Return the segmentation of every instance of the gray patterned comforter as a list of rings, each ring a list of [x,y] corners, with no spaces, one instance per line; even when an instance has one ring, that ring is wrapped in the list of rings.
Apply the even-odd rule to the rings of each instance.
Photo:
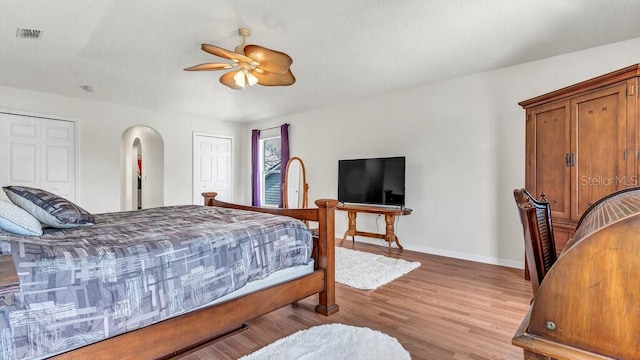
[[[0,360],[38,358],[88,344],[181,314],[242,287],[249,281],[262,278],[278,270],[310,262],[312,247],[311,235],[304,223],[291,218],[238,210],[193,205],[156,208],[137,211],[95,215],[97,224],[89,227],[70,229],[46,229],[42,237],[23,237],[0,232],[0,249],[2,253],[11,253],[17,266],[22,290],[15,297],[15,305],[0,310]]]

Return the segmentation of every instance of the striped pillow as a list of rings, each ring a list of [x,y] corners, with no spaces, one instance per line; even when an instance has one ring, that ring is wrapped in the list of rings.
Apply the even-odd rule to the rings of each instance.
[[[55,228],[71,228],[75,227],[93,225],[95,222],[93,215],[72,202],[59,196],[40,189],[18,186],[5,186],[3,189],[10,200],[17,205],[32,215],[42,223]]]

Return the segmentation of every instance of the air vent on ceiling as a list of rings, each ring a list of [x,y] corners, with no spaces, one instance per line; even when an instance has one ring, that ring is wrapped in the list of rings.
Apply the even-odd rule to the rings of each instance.
[[[43,30],[38,29],[34,29],[22,28],[18,27],[16,36],[19,38],[34,39],[38,39],[42,37],[43,31]]]

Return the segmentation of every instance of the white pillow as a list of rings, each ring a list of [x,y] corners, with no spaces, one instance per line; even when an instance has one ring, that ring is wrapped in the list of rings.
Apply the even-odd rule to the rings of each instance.
[[[38,220],[26,211],[16,205],[0,199],[0,229],[10,233],[18,235],[39,236],[43,234],[42,225]]]

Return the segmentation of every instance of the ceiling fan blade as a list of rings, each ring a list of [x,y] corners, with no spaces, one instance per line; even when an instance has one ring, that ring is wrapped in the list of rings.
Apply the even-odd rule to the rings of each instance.
[[[183,69],[186,71],[199,71],[203,70],[207,71],[214,70],[219,70],[232,68],[233,66],[232,64],[220,63],[205,63],[201,64],[190,67]]]
[[[290,56],[282,52],[273,50],[256,45],[246,45],[244,48],[245,55],[252,59],[260,62],[259,67],[269,72],[279,74],[285,74],[289,69],[293,61]]]
[[[265,86],[286,86],[294,84],[296,80],[290,69],[283,74],[267,72],[260,73],[259,71],[254,70],[251,74],[255,75],[258,80],[258,84]]]
[[[239,54],[213,45],[207,44],[202,44],[201,46],[202,50],[211,54],[224,58],[238,61],[240,62],[251,63],[254,61],[252,59],[242,54]]]
[[[242,90],[243,88],[235,84],[234,75],[238,72],[236,71],[232,71],[227,73],[226,73],[220,77],[220,83],[231,88],[235,90]]]

